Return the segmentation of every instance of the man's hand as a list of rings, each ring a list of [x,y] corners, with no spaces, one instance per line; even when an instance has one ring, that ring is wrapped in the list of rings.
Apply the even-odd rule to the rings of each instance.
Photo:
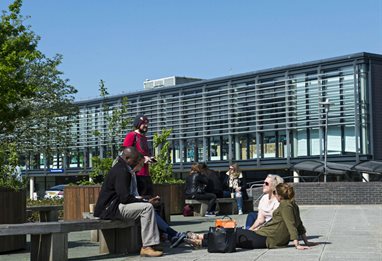
[[[160,200],[160,197],[158,196],[152,198],[151,199],[150,197],[149,202],[153,204],[155,202]]]

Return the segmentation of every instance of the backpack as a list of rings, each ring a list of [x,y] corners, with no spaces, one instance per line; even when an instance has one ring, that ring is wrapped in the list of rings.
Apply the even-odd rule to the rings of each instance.
[[[183,216],[193,216],[194,212],[194,210],[193,206],[192,206],[188,204],[186,204],[183,209]]]

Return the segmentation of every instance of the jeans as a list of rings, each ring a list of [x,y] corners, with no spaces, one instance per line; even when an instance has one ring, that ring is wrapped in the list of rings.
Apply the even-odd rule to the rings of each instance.
[[[243,210],[243,200],[242,193],[240,192],[235,192],[235,196],[239,212]]]
[[[248,229],[252,226],[257,218],[258,214],[257,210],[256,212],[252,212],[248,213],[247,217],[246,222],[245,228]]]
[[[171,240],[171,238],[176,237],[178,237],[180,233],[171,228],[163,219],[161,216],[156,213],[155,217],[156,219],[157,224],[160,231],[165,233],[167,234],[169,239]]]

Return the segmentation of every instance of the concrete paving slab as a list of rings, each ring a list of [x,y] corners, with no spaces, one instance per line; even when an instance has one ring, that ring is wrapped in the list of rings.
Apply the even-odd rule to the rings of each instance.
[[[377,260],[382,261],[382,205],[332,205],[330,206],[301,206],[301,216],[307,230],[307,234],[311,241],[321,244],[305,251],[298,251],[291,245],[285,248],[268,250],[264,249],[244,250],[238,249],[236,253],[222,254],[208,253],[206,249],[195,250],[189,246],[183,245],[175,249],[169,249],[167,244],[165,248],[166,255],[155,260],[195,260],[244,261],[248,260],[265,261],[273,260],[288,261],[302,260],[313,261]],[[69,233],[69,261],[92,260],[111,260],[116,261],[153,260],[152,258],[143,258],[136,255],[98,255],[98,243],[90,243],[90,231]],[[171,217],[171,226],[179,231],[184,231],[206,232],[210,226],[213,226],[215,218],[195,217],[185,217],[179,215]],[[29,253],[27,250],[18,252],[0,254],[0,261],[10,261],[29,260]],[[239,226],[243,226],[247,215],[233,216],[238,222]]]

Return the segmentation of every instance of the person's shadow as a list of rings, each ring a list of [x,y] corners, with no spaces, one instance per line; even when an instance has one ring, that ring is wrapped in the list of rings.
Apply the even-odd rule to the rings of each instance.
[[[322,237],[322,235],[309,235],[311,236],[307,236],[307,238],[310,242],[313,239],[318,239]],[[326,241],[318,241],[314,240],[311,242],[316,243],[320,245],[324,245],[331,244],[333,243]]]

